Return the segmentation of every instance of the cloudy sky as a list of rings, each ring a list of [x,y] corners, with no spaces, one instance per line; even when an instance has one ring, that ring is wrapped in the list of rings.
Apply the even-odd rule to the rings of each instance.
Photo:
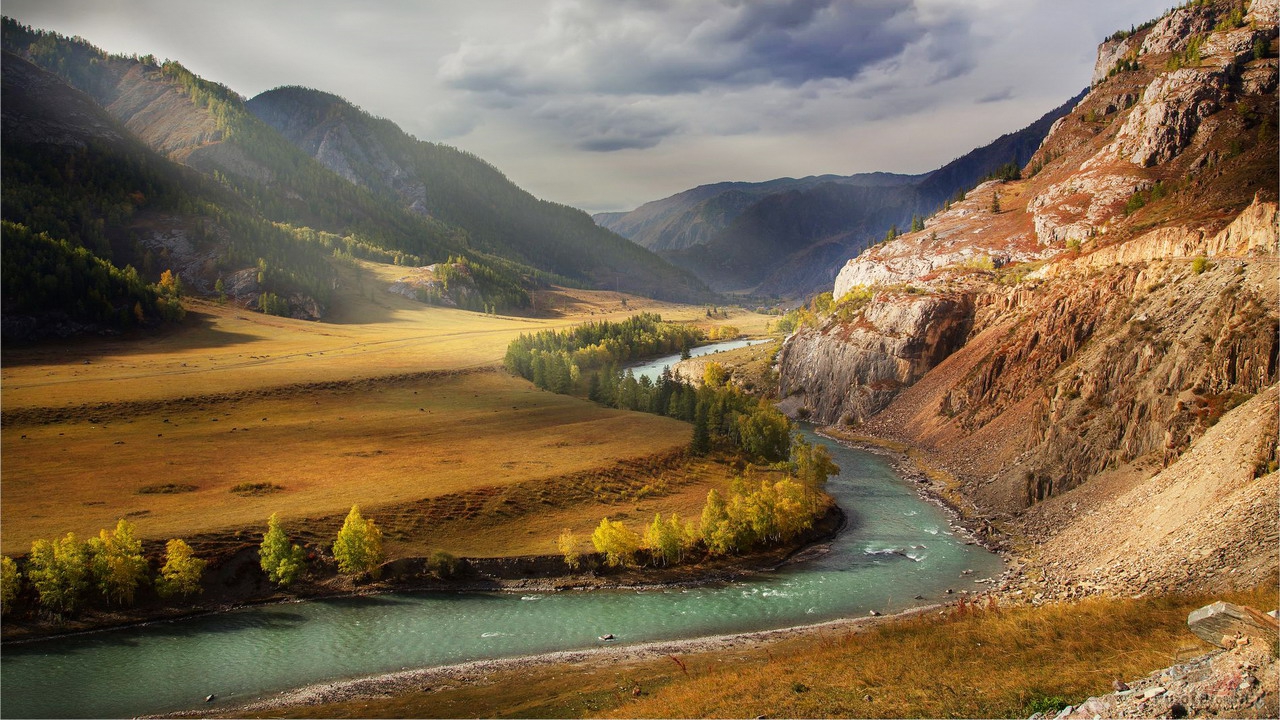
[[[175,60],[247,97],[281,85],[303,85],[336,93],[422,139],[454,145],[483,157],[535,195],[592,211],[626,209],[708,182],[874,171],[925,172],[1034,120],[1088,85],[1098,43],[1110,33],[1161,15],[1175,0],[727,0],[223,0],[197,3],[168,0],[5,0],[2,12],[27,24],[85,38],[109,52],[147,54]]]

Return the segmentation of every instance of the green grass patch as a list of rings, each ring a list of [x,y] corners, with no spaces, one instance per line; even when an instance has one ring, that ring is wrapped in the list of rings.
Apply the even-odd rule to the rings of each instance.
[[[198,487],[190,484],[170,483],[143,486],[137,490],[138,494],[172,494],[187,493],[196,491]]]
[[[264,495],[282,491],[286,488],[275,483],[265,482],[244,482],[231,487],[230,492],[241,495],[252,496]]]

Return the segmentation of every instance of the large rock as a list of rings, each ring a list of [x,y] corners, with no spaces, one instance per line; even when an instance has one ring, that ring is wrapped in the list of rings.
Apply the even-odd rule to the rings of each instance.
[[[1135,35],[1126,38],[1106,41],[1099,46],[1097,58],[1092,78],[1091,84],[1095,85],[1108,78],[1110,72],[1119,61],[1129,56],[1137,44],[1138,39]]]
[[[1214,22],[1207,9],[1196,7],[1184,7],[1173,11],[1157,22],[1146,36],[1141,47],[1141,53],[1151,55],[1184,51],[1193,36],[1207,32],[1213,28]]]
[[[1148,167],[1169,161],[1189,145],[1204,118],[1221,108],[1228,85],[1227,73],[1217,68],[1182,68],[1159,76],[1148,86],[1141,99],[1126,119],[1113,144],[1115,154],[1141,167]]]
[[[1252,608],[1219,601],[1198,609],[1189,614],[1187,623],[1190,630],[1200,638],[1211,644],[1230,649],[1237,646],[1236,638],[1246,638],[1260,642],[1274,652],[1279,636],[1276,619]]]

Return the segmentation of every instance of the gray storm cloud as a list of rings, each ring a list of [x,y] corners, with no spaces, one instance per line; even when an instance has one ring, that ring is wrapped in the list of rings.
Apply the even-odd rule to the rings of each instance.
[[[535,120],[556,120],[573,146],[590,152],[653,147],[669,135],[726,125],[717,115],[721,111],[741,112],[754,93],[776,97],[778,90],[798,90],[818,81],[854,83],[872,71],[911,54],[913,61],[931,68],[922,78],[948,78],[971,66],[967,23],[961,15],[936,13],[928,20],[914,2],[891,1],[792,0],[780,3],[722,2],[668,3],[565,0],[552,3],[544,23],[523,41],[491,42],[469,37],[441,61],[439,76],[447,86],[474,94],[479,102],[494,108],[522,110]],[[636,97],[653,101],[647,111],[634,111]],[[554,96],[555,112],[547,112],[542,103]],[[804,104],[805,94],[798,91],[792,105]]]

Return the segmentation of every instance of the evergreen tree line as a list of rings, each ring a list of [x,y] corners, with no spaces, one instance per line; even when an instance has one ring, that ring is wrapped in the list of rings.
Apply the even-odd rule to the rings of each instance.
[[[5,249],[0,258],[0,278],[6,312],[14,314],[41,314],[60,311],[73,319],[116,327],[129,327],[156,320],[179,320],[184,315],[175,284],[163,287],[157,283],[146,283],[132,266],[120,269],[84,248],[74,246],[65,240],[51,238],[47,233],[35,233],[25,226],[0,220]]]
[[[586,323],[567,330],[547,330],[532,334],[523,334],[509,344],[504,361],[508,370],[533,381],[538,356],[544,369],[550,363],[560,363],[567,374],[578,376],[585,370],[600,370],[610,365],[617,366],[645,357],[686,351],[705,339],[703,331],[688,325],[664,322],[658,314],[645,312],[620,321],[605,321]],[[555,356],[555,361],[547,360],[546,356]],[[558,388],[555,392],[569,392]],[[545,389],[554,389],[540,384]],[[577,370],[569,373],[574,366]]]
[[[681,324],[663,322],[658,314],[642,313],[620,322],[594,322],[567,329],[520,336],[509,345],[504,362],[507,370],[555,393],[582,395],[607,406],[662,415],[694,423],[690,451],[701,455],[718,448],[766,462],[779,462],[788,458],[792,428],[790,421],[767,401],[759,400],[724,382],[725,377],[711,378],[696,388],[665,369],[656,382],[617,368],[620,364],[651,356],[685,351],[705,336],[700,330]]]

